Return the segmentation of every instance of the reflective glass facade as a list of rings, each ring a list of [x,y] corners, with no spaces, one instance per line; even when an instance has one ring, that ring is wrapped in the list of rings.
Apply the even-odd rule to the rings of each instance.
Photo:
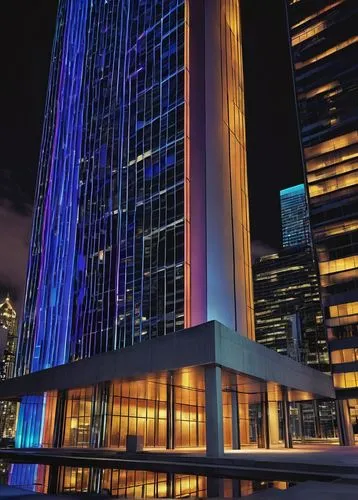
[[[300,245],[310,245],[311,243],[308,207],[304,184],[300,184],[280,191],[281,220],[282,228],[282,247],[288,247]]]
[[[217,1],[212,8],[182,0],[93,1],[89,4],[74,0],[61,0],[59,6],[57,28],[53,50],[35,205],[35,212],[17,371],[20,375],[124,347],[210,319],[220,319],[252,338],[253,334],[245,142],[243,83],[239,2]],[[216,63],[231,77],[219,78],[213,66],[203,67],[220,107],[205,102],[190,104],[190,93],[209,92],[195,65],[200,50],[196,27],[205,12],[213,33],[216,29],[226,40],[226,45],[216,47]],[[207,149],[209,145],[221,154],[204,164],[190,139],[192,133]],[[213,249],[209,243],[219,222],[220,231],[232,231],[232,238],[219,238],[220,245]],[[216,217],[211,217],[212,203],[206,203],[205,192],[226,196],[215,207]],[[224,277],[208,274],[208,268],[216,269],[219,260],[225,258]],[[198,119],[205,110],[211,119],[207,134]],[[222,287],[222,301],[213,299],[218,287]],[[205,214],[198,227],[195,217],[202,209]],[[235,284],[240,278],[245,284],[244,291]],[[219,177],[225,179],[222,188],[215,182]],[[196,210],[191,210],[191,197],[196,201]],[[217,8],[222,13],[218,20],[214,15]],[[231,141],[230,149],[226,150],[226,139]],[[207,184],[200,181],[206,172]],[[218,126],[223,133],[217,137]],[[192,275],[201,277],[194,282]]]
[[[124,348],[214,319],[254,339],[253,305],[246,165],[242,48],[239,0],[216,0],[210,3],[192,0],[116,0],[84,2],[80,0],[60,0],[51,64],[38,176],[23,318],[20,334],[16,373],[20,376]],[[108,382],[111,386],[70,391],[56,396],[66,423],[58,445],[99,446],[108,438],[113,445],[121,446],[133,423],[126,409],[136,401],[136,413],[143,418],[134,425],[145,434],[148,446],[164,446],[163,396],[158,394],[159,409],[141,401],[133,386],[129,395],[122,395],[123,386]],[[44,445],[43,434],[52,421],[45,418],[50,397],[47,393],[42,396],[26,396],[20,406],[17,444]],[[182,424],[175,437],[177,445],[203,442],[204,419],[202,412],[203,400],[176,408]],[[111,436],[104,436],[104,418],[97,404],[103,396],[111,401]],[[97,432],[89,433],[89,421],[93,422],[95,414]],[[193,424],[192,404],[197,417]]]
[[[355,305],[358,300],[358,226],[357,222],[358,190],[358,83],[357,48],[358,3],[353,0],[328,0],[316,1],[302,0],[298,2],[288,0],[288,11],[297,101],[311,216],[311,225],[320,274],[321,291],[326,327],[332,355],[333,371],[345,371],[346,376],[334,376],[338,389],[358,388],[358,384],[355,378],[356,367],[344,363],[344,356],[340,358],[343,364],[336,364],[339,357],[333,352],[342,349],[342,342],[346,348],[358,347],[358,317],[355,313]],[[339,390],[339,397],[345,397],[344,391]],[[353,393],[351,389],[345,396],[352,397]]]
[[[18,361],[18,373],[26,373],[133,344],[143,338],[166,334],[184,327],[184,1],[167,2],[139,1],[86,3],[66,0],[60,2],[56,36],[53,52],[39,173],[24,317]]]
[[[22,399],[16,444],[18,448],[34,447],[96,448],[100,447],[125,450],[127,436],[142,436],[144,449],[205,449],[207,441],[206,432],[206,420],[208,412],[206,397],[211,397],[210,389],[205,379],[205,367],[197,367],[150,374],[143,378],[108,382],[83,388],[48,392],[43,396],[30,396]],[[222,423],[225,449],[234,449],[246,447],[284,447],[283,388],[278,384],[223,370],[221,379]],[[45,416],[42,422],[42,412]]]

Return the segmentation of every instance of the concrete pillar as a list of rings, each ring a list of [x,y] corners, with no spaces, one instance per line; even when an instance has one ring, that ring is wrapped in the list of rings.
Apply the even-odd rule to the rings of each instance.
[[[169,371],[167,378],[167,438],[166,449],[175,449],[175,396],[174,389],[175,391],[174,382],[174,373]]]
[[[239,415],[240,437],[240,449],[244,445],[249,445],[250,441],[249,428],[249,395],[243,392],[239,394]]]
[[[236,375],[232,374],[230,378],[232,391],[231,392],[231,396],[232,418],[232,449],[240,449],[240,433],[239,422],[238,403],[238,399],[237,384]]]
[[[267,393],[266,391],[261,394],[261,400],[260,409],[258,417],[258,447],[261,448],[266,448],[266,449],[270,448],[269,424],[269,423]]]
[[[224,454],[223,419],[222,396],[222,380],[221,367],[215,365],[205,366],[205,396],[206,418],[206,452],[207,456],[216,457],[220,456]]]
[[[268,420],[269,436],[270,446],[274,446],[279,444],[279,423],[278,402],[276,401],[268,401]]]
[[[287,387],[282,387],[282,399],[283,409],[284,431],[284,436],[285,448],[292,448],[292,438],[290,428],[290,418],[289,409],[288,392]]]
[[[352,425],[350,420],[350,416],[348,404],[348,400],[337,400],[336,403],[337,420],[339,437],[341,447],[342,446],[352,446],[355,444],[353,430]]]

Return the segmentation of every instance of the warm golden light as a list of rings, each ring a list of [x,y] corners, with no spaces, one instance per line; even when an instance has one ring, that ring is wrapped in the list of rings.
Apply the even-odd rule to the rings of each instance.
[[[320,228],[315,231],[315,238],[317,239],[330,237],[355,231],[358,229],[358,220],[352,220],[354,221],[342,222],[330,225],[327,227]]]
[[[338,350],[331,352],[331,360],[332,364],[339,364],[358,361],[358,348],[350,348],[346,349]]]
[[[358,184],[358,170],[350,173],[341,175],[321,182],[316,184],[309,185],[309,194],[311,198],[322,195],[330,193],[339,189],[345,189],[343,188],[354,186]]]
[[[339,389],[358,387],[358,372],[350,372],[348,373],[337,373],[333,374],[333,376],[334,386]]]
[[[336,164],[332,166],[321,166],[321,168],[307,175],[307,179],[309,183],[316,182],[328,178],[350,172],[358,168],[358,162],[353,160],[351,161],[345,161],[341,163]]]
[[[348,303],[331,306],[329,308],[329,313],[331,318],[345,316],[354,314],[358,314],[358,302],[352,302]]]
[[[335,273],[353,269],[358,267],[358,255],[329,261],[325,262],[320,262],[319,265],[320,274],[323,275]]]
[[[305,159],[308,160],[316,156],[331,152],[336,152],[336,150],[349,146],[358,142],[358,131],[354,131],[334,138],[320,143],[314,146],[308,147],[304,149]]]
[[[298,70],[309,65],[327,57],[332,54],[337,52],[353,44],[358,42],[358,35],[357,35],[337,44],[329,49],[305,61],[295,63],[295,69]]]
[[[305,99],[309,99],[316,96],[329,90],[331,90],[339,86],[339,82],[337,81],[333,81],[315,88],[305,93],[302,93],[298,95],[298,99],[300,100]]]
[[[326,29],[327,25],[326,21],[322,21],[312,25],[296,34],[292,37],[292,46],[295,46],[304,41],[315,36],[321,32],[325,29]]]
[[[339,0],[327,6],[318,11],[311,15],[305,18],[298,23],[292,26],[292,30],[304,24],[313,19],[330,10],[334,8],[344,2],[344,0]]]

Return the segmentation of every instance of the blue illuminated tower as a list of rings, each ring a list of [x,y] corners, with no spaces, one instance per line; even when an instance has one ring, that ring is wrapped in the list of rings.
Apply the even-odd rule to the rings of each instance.
[[[246,164],[241,31],[238,0],[222,8],[217,0],[208,3],[185,0],[60,0],[52,56],[37,185],[22,327],[20,333],[16,372],[20,376],[117,350],[215,319],[252,339],[254,335]],[[20,408],[17,441],[18,446],[37,446],[44,434],[44,408],[50,408],[51,395],[24,397]],[[218,66],[225,75],[230,67],[231,79],[221,76]],[[223,50],[218,41],[226,37],[228,41]],[[211,61],[205,61],[205,53],[212,53]]]
[[[284,189],[280,191],[281,218],[282,230],[282,247],[288,247],[300,245],[310,245],[311,238],[310,233],[309,213],[304,184],[300,184],[295,186]]]

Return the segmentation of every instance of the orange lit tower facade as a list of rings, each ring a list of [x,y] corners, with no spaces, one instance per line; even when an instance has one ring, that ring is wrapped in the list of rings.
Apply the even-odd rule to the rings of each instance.
[[[312,234],[319,267],[322,300],[333,374],[342,422],[350,423],[343,432],[342,441],[346,444],[353,443],[353,435],[358,433],[358,124],[358,70],[357,61],[358,39],[358,3],[354,0],[288,0],[288,13],[299,120],[310,210]]]

